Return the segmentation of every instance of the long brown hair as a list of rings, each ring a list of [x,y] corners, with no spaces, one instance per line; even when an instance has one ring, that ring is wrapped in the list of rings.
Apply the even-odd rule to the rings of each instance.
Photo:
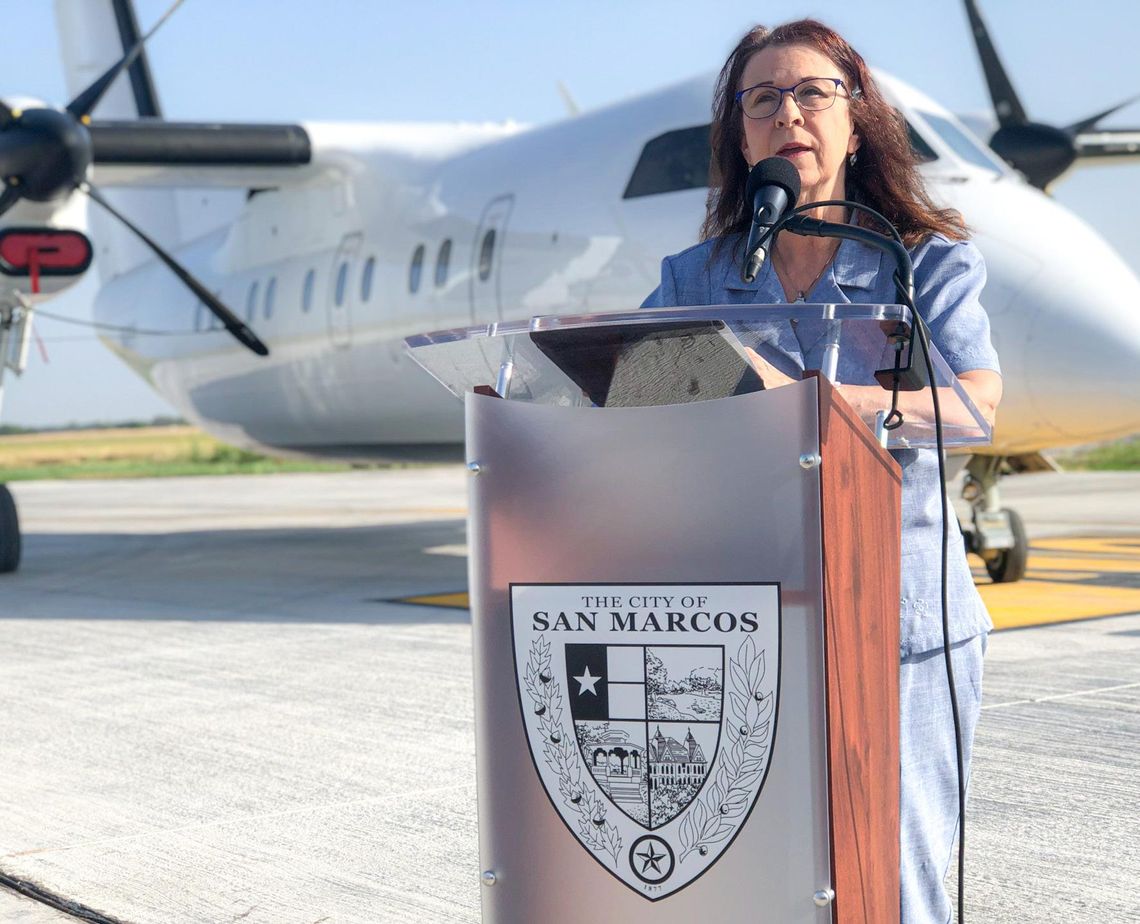
[[[956,240],[966,239],[968,232],[960,214],[952,209],[940,209],[932,202],[916,169],[917,159],[911,147],[904,117],[886,101],[862,57],[836,31],[813,19],[800,19],[770,30],[758,25],[741,39],[721,70],[714,95],[711,131],[712,164],[706,215],[701,231],[701,241],[749,230],[751,216],[744,194],[749,169],[742,155],[743,116],[734,99],[745,68],[752,55],[769,46],[803,45],[821,52],[839,68],[849,91],[862,90],[858,98],[849,99],[854,128],[861,140],[856,164],[846,167],[846,197],[878,210],[896,226],[908,247],[913,247],[935,232]],[[861,225],[869,223],[864,216],[857,219]]]

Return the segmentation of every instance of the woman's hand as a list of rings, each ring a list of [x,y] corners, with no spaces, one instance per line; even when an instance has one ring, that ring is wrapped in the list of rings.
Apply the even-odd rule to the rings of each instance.
[[[745,346],[745,352],[754,369],[761,379],[766,389],[774,388],[789,384],[796,380],[786,375],[780,371],[751,348]]]

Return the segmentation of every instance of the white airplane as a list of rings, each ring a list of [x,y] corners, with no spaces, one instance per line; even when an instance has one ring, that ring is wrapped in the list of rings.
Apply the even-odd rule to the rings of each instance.
[[[84,193],[121,211],[118,218],[94,205],[89,219],[102,283],[94,310],[105,343],[191,421],[231,444],[271,453],[357,459],[458,456],[463,420],[459,405],[404,353],[403,338],[419,332],[543,314],[604,312],[634,308],[657,283],[660,257],[691,245],[706,202],[711,74],[549,126],[422,124],[205,125],[162,122],[130,0],[55,0],[71,104],[61,111],[30,100],[6,98],[0,113],[0,320],[0,358],[19,369],[35,307],[75,281],[91,259],[77,210]],[[1017,514],[1001,507],[997,486],[1001,473],[1042,467],[1044,449],[1118,437],[1140,429],[1140,280],[1096,232],[1041,191],[1077,159],[1140,158],[1140,131],[1096,130],[1096,122],[1118,107],[1064,130],[1030,123],[1001,67],[972,1],[966,2],[1000,122],[988,147],[946,109],[901,81],[876,73],[905,118],[930,192],[965,214],[990,271],[984,296],[1004,370],[1005,391],[993,445],[965,461],[974,516],[966,537],[996,580],[1017,580],[1024,572],[1027,542]],[[15,569],[19,559],[19,532],[12,496],[0,485],[0,571]],[[142,245],[124,216],[162,244]]]

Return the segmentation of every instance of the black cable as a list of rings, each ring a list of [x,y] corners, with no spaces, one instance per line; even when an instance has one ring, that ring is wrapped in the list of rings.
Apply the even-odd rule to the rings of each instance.
[[[949,521],[947,512],[949,503],[946,481],[944,438],[940,402],[930,350],[929,330],[908,291],[905,303],[916,320],[918,334],[930,382],[935,428],[941,504],[942,533],[941,540],[941,598],[943,650],[955,738],[959,820],[958,885],[958,924],[965,924],[964,905],[965,878],[966,780],[964,766],[964,751],[959,707],[952,661],[948,612],[948,565]],[[895,280],[899,286],[897,274]]]
[[[916,336],[923,354],[931,396],[935,431],[941,505],[942,534],[941,539],[941,606],[943,650],[954,730],[958,792],[959,847],[958,858],[958,893],[957,898],[958,924],[965,924],[964,906],[965,876],[966,780],[964,766],[964,749],[950,642],[948,594],[948,564],[949,522],[947,512],[949,504],[946,480],[944,437],[940,402],[930,346],[930,331],[916,305],[914,297],[913,267],[901,236],[893,224],[877,211],[863,204],[848,200],[827,200],[805,204],[789,211],[772,229],[770,236],[774,237],[789,222],[803,223],[799,216],[804,212],[827,206],[841,206],[862,211],[873,216],[889,230],[891,246],[886,248],[894,252],[899,267],[893,277],[897,293],[905,306],[911,311]],[[823,235],[825,222],[812,222],[814,228],[801,233]],[[885,247],[888,239],[880,234],[882,241],[878,246]],[[898,410],[892,399],[892,413]],[[788,230],[798,231],[794,223]]]
[[[72,900],[61,897],[29,881],[4,873],[0,871],[0,887],[9,889],[30,899],[90,924],[122,924],[122,922]]]

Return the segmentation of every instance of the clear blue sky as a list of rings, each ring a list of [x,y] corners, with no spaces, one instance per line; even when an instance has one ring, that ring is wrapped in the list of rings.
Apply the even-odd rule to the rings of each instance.
[[[814,14],[842,31],[868,59],[961,113],[988,111],[989,103],[960,1],[818,0],[814,3],[647,0],[550,4],[440,0],[188,0],[150,44],[151,64],[166,117],[175,119],[277,121],[324,120],[503,120],[542,124],[565,115],[555,84],[562,80],[583,109],[596,107],[717,68],[739,35],[757,20],[770,24]],[[1062,126],[1140,92],[1140,4],[1123,0],[1091,0],[1082,4],[1045,4],[1023,0],[981,0],[992,35],[1031,117]],[[83,330],[43,320],[38,327],[51,359],[46,366],[34,349],[28,373],[9,384],[0,421],[30,425],[149,417],[166,409],[165,404]],[[0,73],[0,93],[36,96],[59,104],[66,103],[51,1],[0,0],[7,41]],[[1140,164],[1078,170],[1057,187],[1057,197],[1100,229],[1140,271],[1140,232],[1134,227],[1140,188]],[[92,287],[87,282],[50,308],[75,317],[87,317]],[[164,11],[168,0],[135,0],[144,31]],[[1140,102],[1104,124],[1140,127]]]

